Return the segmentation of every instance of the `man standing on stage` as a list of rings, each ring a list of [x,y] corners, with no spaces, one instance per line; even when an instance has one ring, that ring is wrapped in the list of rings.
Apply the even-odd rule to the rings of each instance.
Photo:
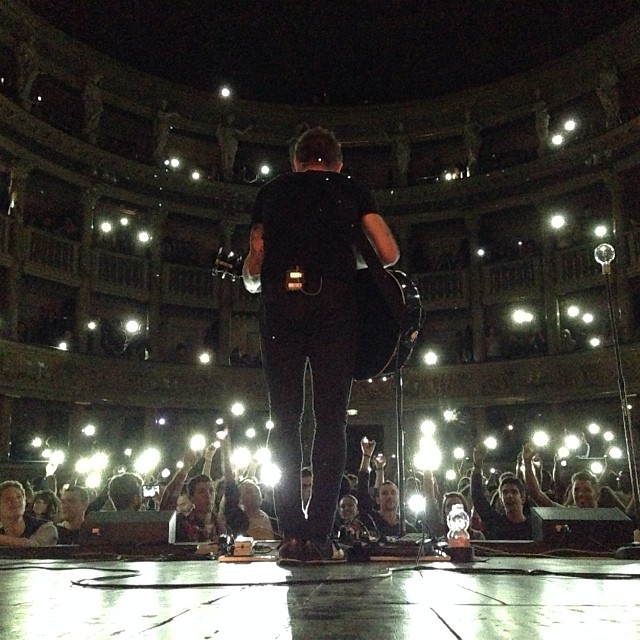
[[[340,173],[343,165],[340,145],[332,133],[322,128],[312,128],[303,133],[296,144],[294,155],[294,173],[280,175],[261,189],[254,205],[249,253],[244,264],[243,275],[245,286],[251,292],[261,291],[261,349],[274,429],[271,433],[273,458],[282,471],[282,478],[275,491],[276,513],[284,540],[278,552],[281,564],[318,563],[344,561],[344,554],[330,539],[346,457],[346,412],[352,383],[357,339],[357,321],[354,285],[357,262],[353,249],[357,227],[363,229],[384,266],[395,264],[400,256],[397,244],[382,217],[376,213],[372,196],[368,190]],[[305,513],[302,504],[300,478],[301,456],[300,427],[304,405],[304,382],[307,363],[310,367],[315,428],[312,456],[313,482],[312,494]]]

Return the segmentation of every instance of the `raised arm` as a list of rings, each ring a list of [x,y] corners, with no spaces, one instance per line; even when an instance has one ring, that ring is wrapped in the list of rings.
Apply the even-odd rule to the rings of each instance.
[[[533,466],[533,459],[536,454],[535,444],[528,443],[523,446],[522,455],[524,470],[524,476],[527,492],[532,500],[539,506],[544,507],[557,506],[540,488]]]
[[[175,510],[177,505],[178,498],[181,494],[190,470],[197,461],[197,454],[189,449],[183,456],[183,464],[182,468],[177,470],[173,477],[167,485],[161,500],[159,510]]]
[[[364,232],[371,243],[384,266],[389,266],[393,265],[399,260],[400,252],[397,244],[389,228],[383,218],[378,213],[367,213],[362,219],[362,224]]]

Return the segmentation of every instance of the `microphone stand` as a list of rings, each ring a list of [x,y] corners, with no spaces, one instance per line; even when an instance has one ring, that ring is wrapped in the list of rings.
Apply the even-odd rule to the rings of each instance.
[[[399,506],[399,517],[400,521],[399,530],[400,536],[404,536],[406,532],[405,521],[406,506],[405,501],[404,445],[403,412],[403,384],[402,369],[399,365],[399,348],[396,354],[395,381],[395,402],[396,424],[396,443],[397,479]]]
[[[618,390],[621,406],[621,412],[632,490],[632,497],[635,507],[635,519],[636,531],[635,536],[640,528],[640,486],[636,461],[635,446],[622,360],[610,279],[611,269],[611,262],[615,256],[615,251],[612,246],[605,243],[595,248],[595,260],[602,265],[602,273],[604,277],[607,296],[607,303],[612,335],[613,346],[616,368]],[[634,542],[629,545],[625,545],[616,550],[614,556],[619,559],[640,559],[640,542]]]

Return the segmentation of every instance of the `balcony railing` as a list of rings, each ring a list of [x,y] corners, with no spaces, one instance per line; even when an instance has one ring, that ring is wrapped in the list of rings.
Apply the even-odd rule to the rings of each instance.
[[[468,276],[466,271],[454,270],[450,271],[440,271],[416,275],[415,280],[421,295],[423,308],[429,310],[448,309],[456,307],[469,307],[469,299]]]
[[[39,275],[62,282],[78,284],[79,279],[78,269],[79,251],[78,243],[38,229],[28,228],[26,232],[27,242],[27,271],[33,275]]]
[[[483,268],[483,300],[485,304],[492,304],[511,301],[525,297],[529,298],[538,296],[541,288],[541,265],[538,257],[531,257],[487,266]]]
[[[555,256],[556,275],[558,292],[562,293],[601,284],[601,268],[594,258],[594,246],[590,244],[558,251]]]
[[[216,308],[219,303],[219,280],[213,277],[211,269],[197,268],[171,264],[163,265],[162,284],[163,302],[179,305],[184,305],[209,308]]]
[[[145,300],[149,298],[148,271],[148,264],[146,259],[134,256],[129,256],[100,249],[95,249],[93,271],[95,288],[103,292],[118,295],[130,295],[136,298]]]

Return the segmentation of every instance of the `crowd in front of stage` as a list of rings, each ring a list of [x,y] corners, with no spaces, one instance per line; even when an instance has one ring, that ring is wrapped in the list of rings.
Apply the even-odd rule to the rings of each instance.
[[[534,445],[526,444],[519,455],[513,470],[484,477],[483,468],[486,451],[483,446],[475,447],[468,471],[451,490],[442,491],[434,472],[426,471],[419,477],[408,477],[404,483],[405,505],[416,492],[422,497],[422,509],[400,508],[401,493],[393,480],[386,477],[387,461],[383,454],[375,454],[376,442],[365,437],[361,442],[361,464],[356,473],[345,473],[334,525],[335,539],[346,545],[359,541],[372,543],[396,538],[408,533],[425,533],[430,539],[447,536],[447,516],[455,504],[461,505],[470,517],[470,540],[532,540],[530,511],[532,506],[578,508],[616,507],[635,519],[635,505],[629,471],[604,473],[600,479],[586,469],[568,476],[563,475],[561,466],[556,465],[552,473],[545,469]],[[276,540],[280,538],[271,488],[257,481],[252,467],[238,471],[230,463],[230,442],[227,437],[220,448],[222,476],[216,479],[211,478],[212,460],[216,450],[212,445],[199,454],[189,450],[184,456],[182,466],[156,496],[144,497],[145,480],[136,473],[125,472],[112,476],[97,495],[77,484],[65,485],[58,493],[54,474],[45,478],[50,487],[33,492],[29,484],[11,480],[0,483],[0,547],[27,547],[78,544],[85,520],[91,512],[106,510],[125,512],[145,510],[176,511],[176,541],[214,547],[223,539],[243,535],[258,540]],[[323,491],[314,485],[312,468],[304,467],[300,473],[302,509],[313,491]]]

